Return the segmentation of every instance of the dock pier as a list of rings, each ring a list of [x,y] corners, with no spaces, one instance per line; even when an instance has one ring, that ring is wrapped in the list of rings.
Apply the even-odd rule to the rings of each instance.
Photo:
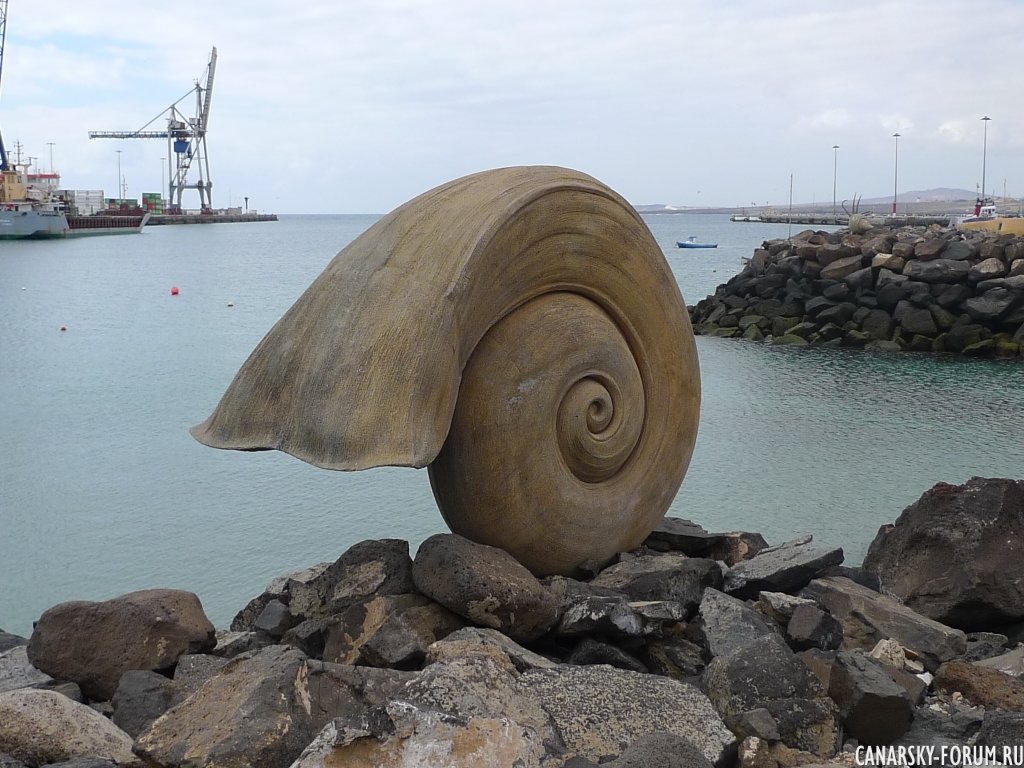
[[[843,216],[796,214],[774,214],[735,215],[730,218],[733,222],[789,223],[802,225],[819,226],[849,226],[849,217]],[[867,217],[873,224],[890,227],[897,226],[928,226],[934,224],[945,227],[950,225],[950,216],[920,216],[912,215],[880,216],[876,215]]]
[[[152,214],[148,222],[148,226],[161,225],[231,223],[277,221],[279,217],[275,214],[243,213],[233,214],[216,214],[187,213],[183,214]]]

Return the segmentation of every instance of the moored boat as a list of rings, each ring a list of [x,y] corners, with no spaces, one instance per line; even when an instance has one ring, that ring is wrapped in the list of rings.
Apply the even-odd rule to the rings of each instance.
[[[697,242],[695,236],[690,236],[686,241],[677,241],[677,247],[682,248],[717,248],[718,244],[716,243],[705,243]]]
[[[1016,235],[1024,235],[1024,218],[1013,216],[1003,216],[998,214],[996,207],[992,200],[978,198],[973,214],[959,219],[955,223],[957,228],[970,231],[988,231]]]
[[[68,197],[48,188],[40,188],[30,184],[29,164],[16,162],[0,172],[0,240],[27,239],[44,239],[119,234],[140,233],[151,215],[147,212],[110,214],[103,212],[85,214],[78,212]],[[49,174],[51,178],[60,179],[56,174]]]

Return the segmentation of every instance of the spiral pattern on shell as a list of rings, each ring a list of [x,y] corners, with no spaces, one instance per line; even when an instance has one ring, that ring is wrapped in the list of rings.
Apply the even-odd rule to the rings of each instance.
[[[537,574],[568,573],[638,545],[663,516],[679,488],[695,443],[699,406],[699,373],[692,333],[681,294],[661,250],[636,212],[613,191],[586,175],[559,167],[504,168],[458,179],[418,197],[387,216],[339,254],[253,352],[208,420],[192,430],[202,442],[227,449],[281,449],[319,466],[349,470],[389,464],[429,467],[430,481],[443,516],[454,532],[507,550]]]

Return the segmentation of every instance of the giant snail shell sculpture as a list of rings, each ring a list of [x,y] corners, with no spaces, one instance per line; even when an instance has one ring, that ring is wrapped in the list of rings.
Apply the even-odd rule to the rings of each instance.
[[[698,426],[700,384],[694,339],[681,293],[661,250],[635,210],[610,188],[582,173],[558,167],[511,167],[470,175],[432,189],[391,212],[339,253],[258,345],[236,375],[213,414],[191,433],[208,446],[244,450],[278,449],[324,469],[358,470],[385,465],[428,467],[431,485],[442,515],[453,532],[504,549],[538,575],[567,574],[638,546],[658,523],[676,495],[692,454]]]

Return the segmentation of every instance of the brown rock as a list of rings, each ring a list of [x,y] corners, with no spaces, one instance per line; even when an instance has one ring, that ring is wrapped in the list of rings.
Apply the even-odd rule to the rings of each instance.
[[[530,669],[552,669],[556,667],[556,663],[519,645],[503,634],[495,630],[472,627],[465,627],[432,644],[428,649],[425,664],[432,664],[477,656],[494,657],[497,653],[506,658],[521,672]]]
[[[738,762],[739,768],[796,768],[796,766],[822,766],[822,758],[806,751],[791,748],[782,743],[773,743],[755,736],[747,736],[742,742],[738,751]]]
[[[30,766],[46,765],[76,758],[93,757],[107,758],[121,765],[134,765],[138,762],[133,755],[131,738],[98,712],[57,692],[23,689],[0,694],[0,756],[5,754]]]
[[[961,660],[954,660],[941,665],[935,675],[933,684],[938,689],[948,693],[959,692],[975,705],[1015,712],[1024,712],[1024,680],[1012,677],[1000,671],[975,665]]]
[[[219,768],[284,767],[290,765],[333,717],[357,716],[389,700],[409,678],[409,673],[330,664],[309,660],[299,651],[281,646],[271,646],[255,653],[237,657],[182,703],[151,724],[135,741],[135,753],[164,768],[196,768],[215,765]]]
[[[455,534],[439,534],[430,537],[421,544],[414,561],[413,580],[418,590],[455,613],[478,625],[499,630],[518,642],[528,642],[542,635],[554,625],[558,618],[558,600],[527,569],[504,550],[476,543]]]
[[[181,655],[212,650],[215,644],[215,630],[204,612],[197,596],[189,592],[163,589],[134,592],[103,602],[67,602],[48,609],[36,623],[28,648],[29,658],[34,666],[58,679],[77,683],[88,698],[106,701],[112,697],[123,673],[128,670],[160,670],[172,668]]]
[[[905,260],[891,253],[878,253],[872,258],[871,267],[876,268],[885,268],[897,273],[901,273],[905,265]]]
[[[919,260],[929,260],[937,258],[940,253],[945,249],[947,242],[944,238],[938,237],[929,237],[915,244],[914,249],[914,256]]]
[[[858,255],[842,257],[832,262],[823,268],[820,275],[822,279],[841,280],[851,274],[861,269],[862,265],[862,256]]]

